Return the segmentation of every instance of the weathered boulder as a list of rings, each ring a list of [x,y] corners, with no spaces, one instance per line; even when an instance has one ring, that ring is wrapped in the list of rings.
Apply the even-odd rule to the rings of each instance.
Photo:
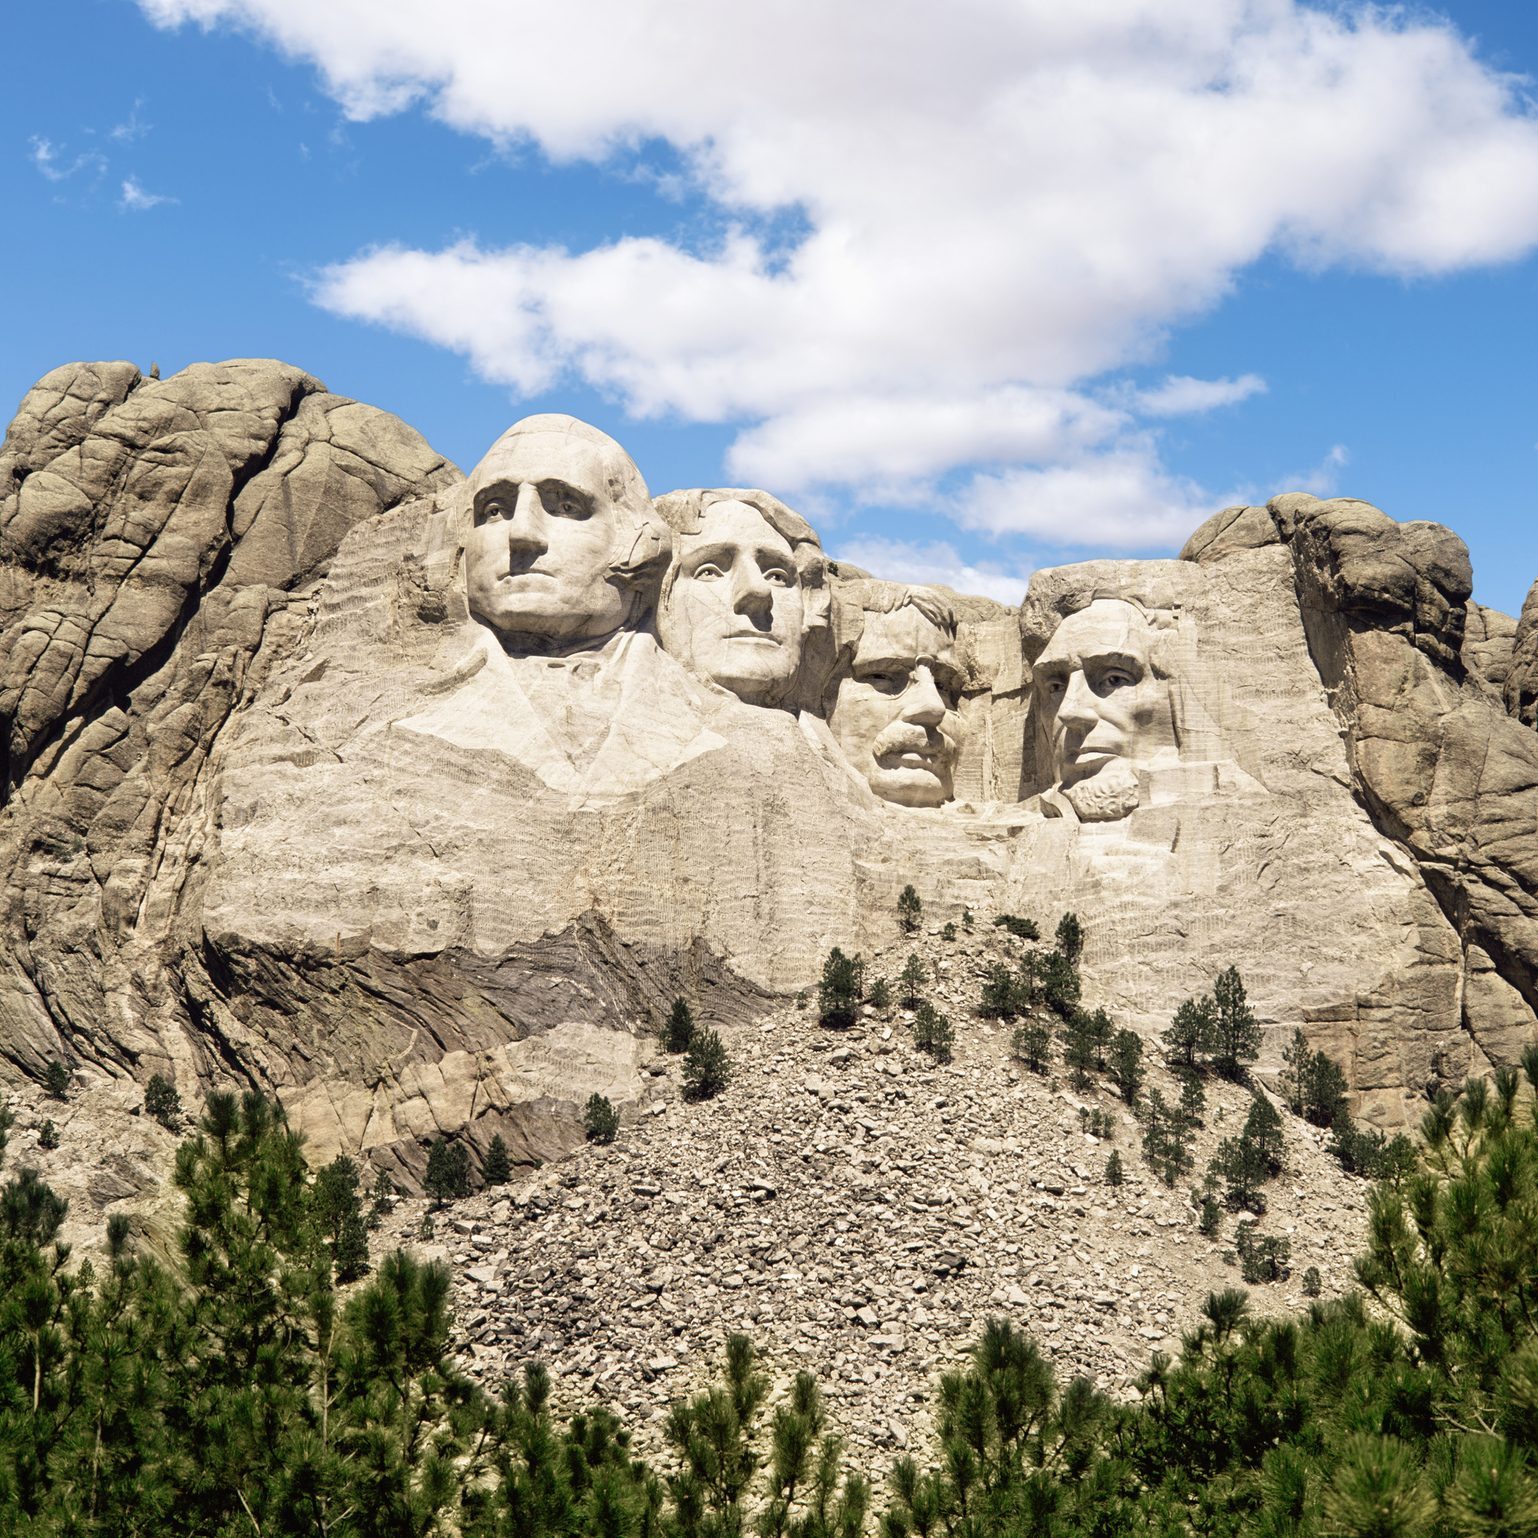
[[[1503,688],[1507,710],[1516,719],[1532,727],[1538,727],[1538,582],[1534,582],[1524,602],[1521,613],[1514,628],[1511,657]]]

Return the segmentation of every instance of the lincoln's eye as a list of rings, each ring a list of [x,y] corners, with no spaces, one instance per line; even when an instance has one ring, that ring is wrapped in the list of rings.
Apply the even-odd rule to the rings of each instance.
[[[1136,682],[1132,675],[1124,669],[1115,668],[1106,670],[1100,677],[1100,692],[1104,694],[1120,688],[1129,687]]]
[[[1055,698],[1060,697],[1065,691],[1065,680],[1055,676],[1047,679],[1044,686],[1044,690],[1048,697]]]
[[[770,568],[763,573],[765,581],[770,585],[782,587],[789,587],[793,584],[791,574],[782,568]]]

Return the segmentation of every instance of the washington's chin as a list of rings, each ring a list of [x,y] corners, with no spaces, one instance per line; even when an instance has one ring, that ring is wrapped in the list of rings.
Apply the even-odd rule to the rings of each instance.
[[[556,640],[567,640],[608,634],[624,624],[625,615],[621,609],[599,612],[574,612],[569,602],[556,593],[520,592],[516,597],[508,596],[492,602],[471,602],[470,611],[473,617],[498,633],[513,636],[536,636]]]

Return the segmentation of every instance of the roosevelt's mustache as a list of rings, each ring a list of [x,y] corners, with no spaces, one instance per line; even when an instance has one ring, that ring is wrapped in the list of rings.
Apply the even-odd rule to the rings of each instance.
[[[938,752],[943,749],[944,739],[939,732],[915,723],[898,721],[893,723],[878,733],[872,745],[873,756],[878,759],[910,752]]]

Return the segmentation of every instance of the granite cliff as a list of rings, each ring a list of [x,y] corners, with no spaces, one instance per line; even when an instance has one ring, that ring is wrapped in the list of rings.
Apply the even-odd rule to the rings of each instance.
[[[277,362],[240,360],[151,381],[126,363],[66,365],[28,393],[0,451],[0,858],[6,867],[0,1054],[23,1076],[57,1057],[118,1080],[243,1081],[279,1094],[318,1152],[341,1149],[414,1172],[435,1134],[502,1135],[529,1162],[577,1142],[580,1104],[595,1089],[635,1109],[657,1095],[650,1030],[669,999],[685,992],[706,1022],[740,1024],[772,1012],[814,980],[830,945],[872,953],[894,942],[896,893],[913,882],[935,915],[1078,912],[1086,918],[1085,995],[1149,1038],[1224,964],[1238,964],[1268,1035],[1263,1070],[1297,1027],[1345,1064],[1363,1114],[1391,1126],[1429,1089],[1515,1057],[1538,1013],[1538,586],[1516,621],[1475,605],[1466,547],[1440,525],[1397,522],[1365,503],[1291,495],[1217,515],[1170,561],[1104,561],[1036,573],[1017,608],[841,571],[794,512],[761,490],[650,493],[619,445],[566,417],[519,423],[467,478],[402,423]]]

